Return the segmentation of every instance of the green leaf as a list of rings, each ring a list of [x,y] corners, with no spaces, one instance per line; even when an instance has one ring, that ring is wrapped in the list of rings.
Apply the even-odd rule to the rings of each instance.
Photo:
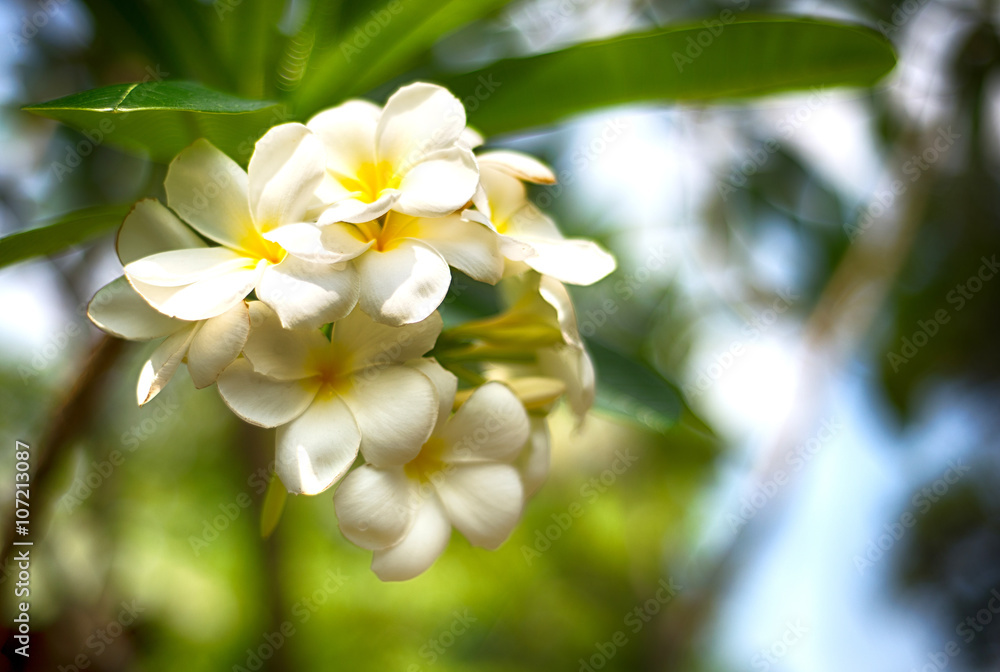
[[[276,474],[272,473],[262,506],[260,521],[260,532],[261,538],[267,539],[276,528],[281,518],[287,497],[287,490]]]
[[[866,87],[874,84],[895,66],[895,53],[889,41],[874,30],[850,24],[794,18],[762,18],[736,21],[716,28],[716,35],[704,24],[680,26],[571,47],[558,52],[501,61],[471,73],[436,77],[466,102],[471,124],[490,135],[554,123],[572,115],[610,105],[642,102],[711,101],[738,99],[815,87],[853,86]]]
[[[324,107],[339,104],[345,98],[363,93],[412,68],[416,58],[428,51],[441,37],[507,4],[511,0],[404,0],[392,0],[364,13],[349,27],[340,33],[337,43],[328,46],[326,52],[315,57],[293,97],[297,113],[304,118]]]
[[[595,365],[597,384],[596,407],[612,416],[639,424],[655,432],[666,433],[677,421],[685,408],[675,388],[660,375],[645,364],[597,342],[588,340],[587,346]]]
[[[118,226],[129,212],[132,204],[118,204],[90,207],[60,216],[41,226],[11,234],[0,239],[0,268],[37,256],[53,254],[98,236]]]
[[[244,165],[252,153],[254,142],[270,127],[287,119],[284,108],[276,102],[247,100],[214,90],[192,82],[163,81],[131,84],[118,84],[91,90],[23,108],[27,111],[54,119],[82,131],[95,145],[106,141],[130,150],[146,154],[156,161],[167,162],[181,150],[199,138],[206,138],[219,148]]]

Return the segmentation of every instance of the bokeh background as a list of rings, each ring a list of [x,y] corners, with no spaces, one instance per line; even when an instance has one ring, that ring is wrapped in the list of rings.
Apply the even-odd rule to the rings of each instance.
[[[33,499],[32,655],[28,669],[47,670],[584,670],[992,670],[1000,661],[1000,481],[998,466],[1000,274],[1000,76],[996,2],[964,0],[727,2],[530,0],[511,3],[439,40],[426,61],[454,69],[677,21],[710,19],[724,10],[828,16],[881,27],[899,51],[894,73],[870,90],[817,89],[738,105],[622,106],[527,135],[492,137],[489,144],[528,151],[549,161],[564,178],[546,207],[567,234],[593,236],[617,254],[620,270],[592,288],[573,288],[583,332],[596,344],[639,355],[673,385],[677,414],[669,424],[641,411],[631,419],[595,410],[579,432],[566,411],[554,414],[552,474],[510,540],[497,553],[474,549],[458,535],[431,571],[405,584],[381,584],[368,568],[371,556],[339,535],[330,496],[291,498],[276,534],[261,542],[257,522],[273,445],[273,434],[241,425],[211,389],[195,391],[182,371],[153,404],[136,409],[133,382],[148,347],[123,345],[87,407],[73,419],[78,428]],[[223,88],[232,84],[200,49],[196,21],[168,0],[124,3],[141,17],[169,17],[138,35],[102,1],[0,2],[0,235],[77,207],[154,195],[165,168],[101,143],[66,174],[58,170],[84,136],[19,110],[20,106],[115,82],[190,76]],[[93,291],[120,273],[110,235],[72,251],[0,270],[0,412],[6,441],[39,442],[100,336],[82,314]],[[1,571],[5,669],[22,669],[9,638],[14,576],[10,562]],[[307,4],[293,0],[275,18],[284,35],[298,34]],[[296,86],[296,59],[262,83],[260,93]],[[29,41],[11,40],[42,5],[49,19]],[[0,465],[1,499],[12,500],[14,459],[8,452]],[[315,25],[350,25],[355,6],[346,2]],[[389,82],[371,92],[380,101],[400,82]],[[240,0],[229,1],[229,20],[238,21]]]

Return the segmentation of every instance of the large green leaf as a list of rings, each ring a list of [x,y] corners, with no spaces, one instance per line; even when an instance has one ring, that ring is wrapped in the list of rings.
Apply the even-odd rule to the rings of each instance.
[[[556,122],[574,114],[606,106],[634,102],[713,101],[745,98],[812,87],[871,86],[895,66],[895,53],[890,43],[877,31],[855,25],[795,18],[758,18],[724,23],[685,25],[581,45],[548,54],[500,61],[478,71],[456,75],[443,75],[436,78],[466,102],[471,123],[488,134],[509,132]]]
[[[344,98],[363,93],[412,68],[414,59],[428,51],[439,38],[507,4],[511,0],[390,0],[361,14],[352,25],[341,32],[335,44],[328,45],[324,53],[315,57],[293,97],[296,111],[300,116],[308,116],[322,108],[340,103]]]
[[[685,408],[675,388],[660,375],[645,364],[595,341],[588,341],[587,346],[595,365],[597,380],[596,408],[624,420],[639,424],[654,431],[664,433],[674,425]]]
[[[60,216],[41,226],[12,234],[0,239],[0,268],[32,257],[53,254],[102,234],[120,224],[129,211],[131,204],[94,206]]]
[[[83,132],[93,145],[107,142],[149,155],[153,160],[165,162],[198,138],[206,138],[239,162],[246,163],[252,153],[254,142],[270,127],[285,120],[285,109],[278,103],[243,99],[190,82],[163,81],[131,84],[118,84],[82,92],[44,103],[27,106],[25,110],[60,121]]]

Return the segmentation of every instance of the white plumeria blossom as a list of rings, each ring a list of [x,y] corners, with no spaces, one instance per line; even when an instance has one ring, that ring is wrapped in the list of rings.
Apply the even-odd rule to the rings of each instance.
[[[381,466],[401,465],[413,459],[432,431],[439,405],[438,391],[426,372],[441,368],[435,361],[418,359],[433,347],[443,323],[436,312],[422,322],[397,328],[378,324],[358,310],[334,324],[329,341],[319,329],[284,329],[275,313],[260,301],[250,304],[251,331],[244,348],[244,356],[225,370],[217,382],[224,402],[243,420],[264,427],[278,427],[276,438],[276,472],[287,489],[292,493],[316,494],[332,486],[347,472],[360,451],[368,463]]]
[[[508,538],[521,515],[525,492],[517,469],[513,465],[530,435],[528,415],[516,396],[505,385],[495,382],[483,385],[449,418],[457,380],[450,373],[431,373],[438,388],[441,406],[434,431],[415,459],[402,466],[363,465],[349,474],[337,489],[334,500],[340,527],[346,538],[364,548],[374,551],[372,569],[384,581],[408,580],[427,570],[446,548],[454,526],[474,545],[494,550]]]
[[[239,354],[246,340],[250,327],[247,304],[241,301],[221,314],[206,320],[186,321],[169,317],[156,311],[132,288],[124,277],[120,277],[98,291],[88,306],[88,317],[102,330],[120,338],[141,341],[165,338],[145,363],[140,374],[137,390],[137,399],[140,406],[150,401],[170,380],[182,362],[186,363],[193,382],[197,388],[204,388],[214,383],[220,374]],[[205,247],[200,239],[158,202],[150,199],[138,202],[123,222],[117,237],[116,245],[120,260],[124,266],[145,256],[178,249]]]
[[[306,222],[308,207],[325,173],[323,144],[305,125],[290,123],[273,127],[257,142],[247,172],[205,140],[198,140],[173,159],[165,180],[167,205],[203,236],[219,244],[211,247],[203,245],[163,252],[133,261],[125,266],[125,277],[150,305],[166,315],[187,320],[202,320],[222,314],[239,304],[252,291],[276,312],[286,327],[317,326],[337,320],[350,312],[357,300],[359,290],[356,271],[348,265],[315,263],[290,255],[268,236],[283,226]]]
[[[391,211],[378,220],[359,224],[340,223],[323,226],[304,224],[284,227],[274,232],[273,238],[292,254],[315,263],[346,264],[355,271],[360,280],[359,305],[370,317],[381,323],[398,326],[421,321],[437,309],[444,300],[451,282],[450,265],[478,281],[494,284],[502,277],[504,266],[497,234],[488,227],[455,214],[435,218],[417,217]]]
[[[401,89],[381,108],[367,101],[353,100],[316,115],[307,126],[324,142],[326,161],[325,175],[315,195],[325,205],[312,209],[319,214],[317,223],[304,222],[276,229],[267,236],[297,258],[316,264],[348,264],[359,278],[361,308],[375,320],[396,326],[421,321],[441,304],[451,283],[450,265],[477,280],[493,284],[501,278],[504,266],[497,236],[490,226],[464,219],[460,213],[478,188],[478,171],[471,147],[482,142],[481,136],[465,127],[465,114],[460,102],[444,88],[419,82]]]
[[[467,125],[462,103],[443,87],[419,82],[399,89],[382,107],[355,99],[315,115],[309,122],[275,125],[258,141],[246,170],[206,140],[198,140],[173,158],[165,179],[166,203],[149,198],[136,204],[123,223],[115,243],[125,274],[99,290],[88,307],[89,319],[109,334],[132,340],[162,340],[143,367],[136,392],[140,406],[156,396],[184,362],[197,389],[217,384],[222,401],[243,421],[275,430],[275,474],[290,493],[316,495],[341,482],[333,497],[341,531],[349,540],[373,552],[372,570],[384,581],[408,580],[426,571],[445,550],[454,527],[476,546],[495,550],[511,535],[526,502],[548,477],[550,462],[549,412],[564,397],[581,422],[595,397],[594,369],[579,332],[571,297],[562,283],[591,284],[615,270],[615,259],[593,241],[564,238],[553,222],[529,201],[525,183],[553,184],[556,177],[546,165],[510,150],[473,153],[485,140]],[[444,322],[439,312],[452,280],[452,268],[480,282],[501,285],[508,309],[499,315],[452,325],[439,342]],[[481,386],[459,391],[457,377],[427,353]]]
[[[591,285],[616,270],[615,258],[593,241],[565,238],[550,218],[529,201],[524,183],[553,184],[557,180],[551,169],[532,157],[514,151],[492,151],[477,156],[480,172],[480,186],[474,199],[477,211],[466,211],[465,216],[490,224],[501,236],[501,250],[510,263],[508,272],[519,272],[529,268],[567,283],[578,285]]]
[[[326,147],[326,176],[317,194],[326,207],[320,219],[321,224],[340,222],[361,223],[375,220],[392,210],[417,217],[441,217],[459,210],[472,198],[478,183],[478,168],[470,147],[482,141],[477,134],[467,132],[465,111],[460,101],[445,88],[431,84],[419,82],[401,88],[390,97],[383,108],[364,100],[351,100],[316,115],[307,124],[323,141]]]
[[[539,280],[538,293],[545,302],[555,310],[557,321],[565,343],[538,350],[539,367],[543,375],[559,379],[566,385],[566,399],[580,422],[592,406],[595,398],[596,380],[593,363],[578,330],[575,308],[568,292],[563,284],[554,278],[543,275]]]
[[[486,373],[489,378],[511,382],[530,376],[542,376],[541,380],[554,379],[563,382],[565,397],[572,411],[581,423],[593,404],[596,390],[596,382],[594,366],[578,330],[575,307],[565,285],[552,277],[531,272],[505,279],[503,283],[509,307],[508,314],[537,319],[559,331],[562,342],[535,350],[537,365],[505,365],[492,367]]]

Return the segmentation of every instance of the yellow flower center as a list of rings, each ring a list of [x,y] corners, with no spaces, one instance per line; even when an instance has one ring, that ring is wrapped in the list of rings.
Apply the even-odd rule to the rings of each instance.
[[[432,477],[446,469],[446,465],[442,458],[445,446],[442,440],[436,437],[432,436],[424,445],[418,455],[404,466],[404,471],[410,478],[424,482],[430,482]]]
[[[391,211],[379,219],[355,225],[362,235],[363,240],[376,242],[373,248],[379,251],[385,251],[393,241],[406,236],[406,230],[417,218],[400,213]]]
[[[398,188],[401,181],[400,177],[396,175],[393,165],[387,161],[365,162],[359,166],[354,176],[334,175],[344,188],[352,192],[360,192],[358,199],[367,203],[371,203],[377,200],[385,190]]]
[[[251,225],[244,227],[247,232],[239,242],[242,248],[259,259],[267,260],[272,264],[278,264],[287,256],[287,252],[277,243],[266,240],[262,234],[274,228],[265,223],[258,227]]]
[[[326,398],[346,392],[350,385],[346,369],[329,347],[320,352],[313,353],[313,365],[320,383],[317,395]]]

